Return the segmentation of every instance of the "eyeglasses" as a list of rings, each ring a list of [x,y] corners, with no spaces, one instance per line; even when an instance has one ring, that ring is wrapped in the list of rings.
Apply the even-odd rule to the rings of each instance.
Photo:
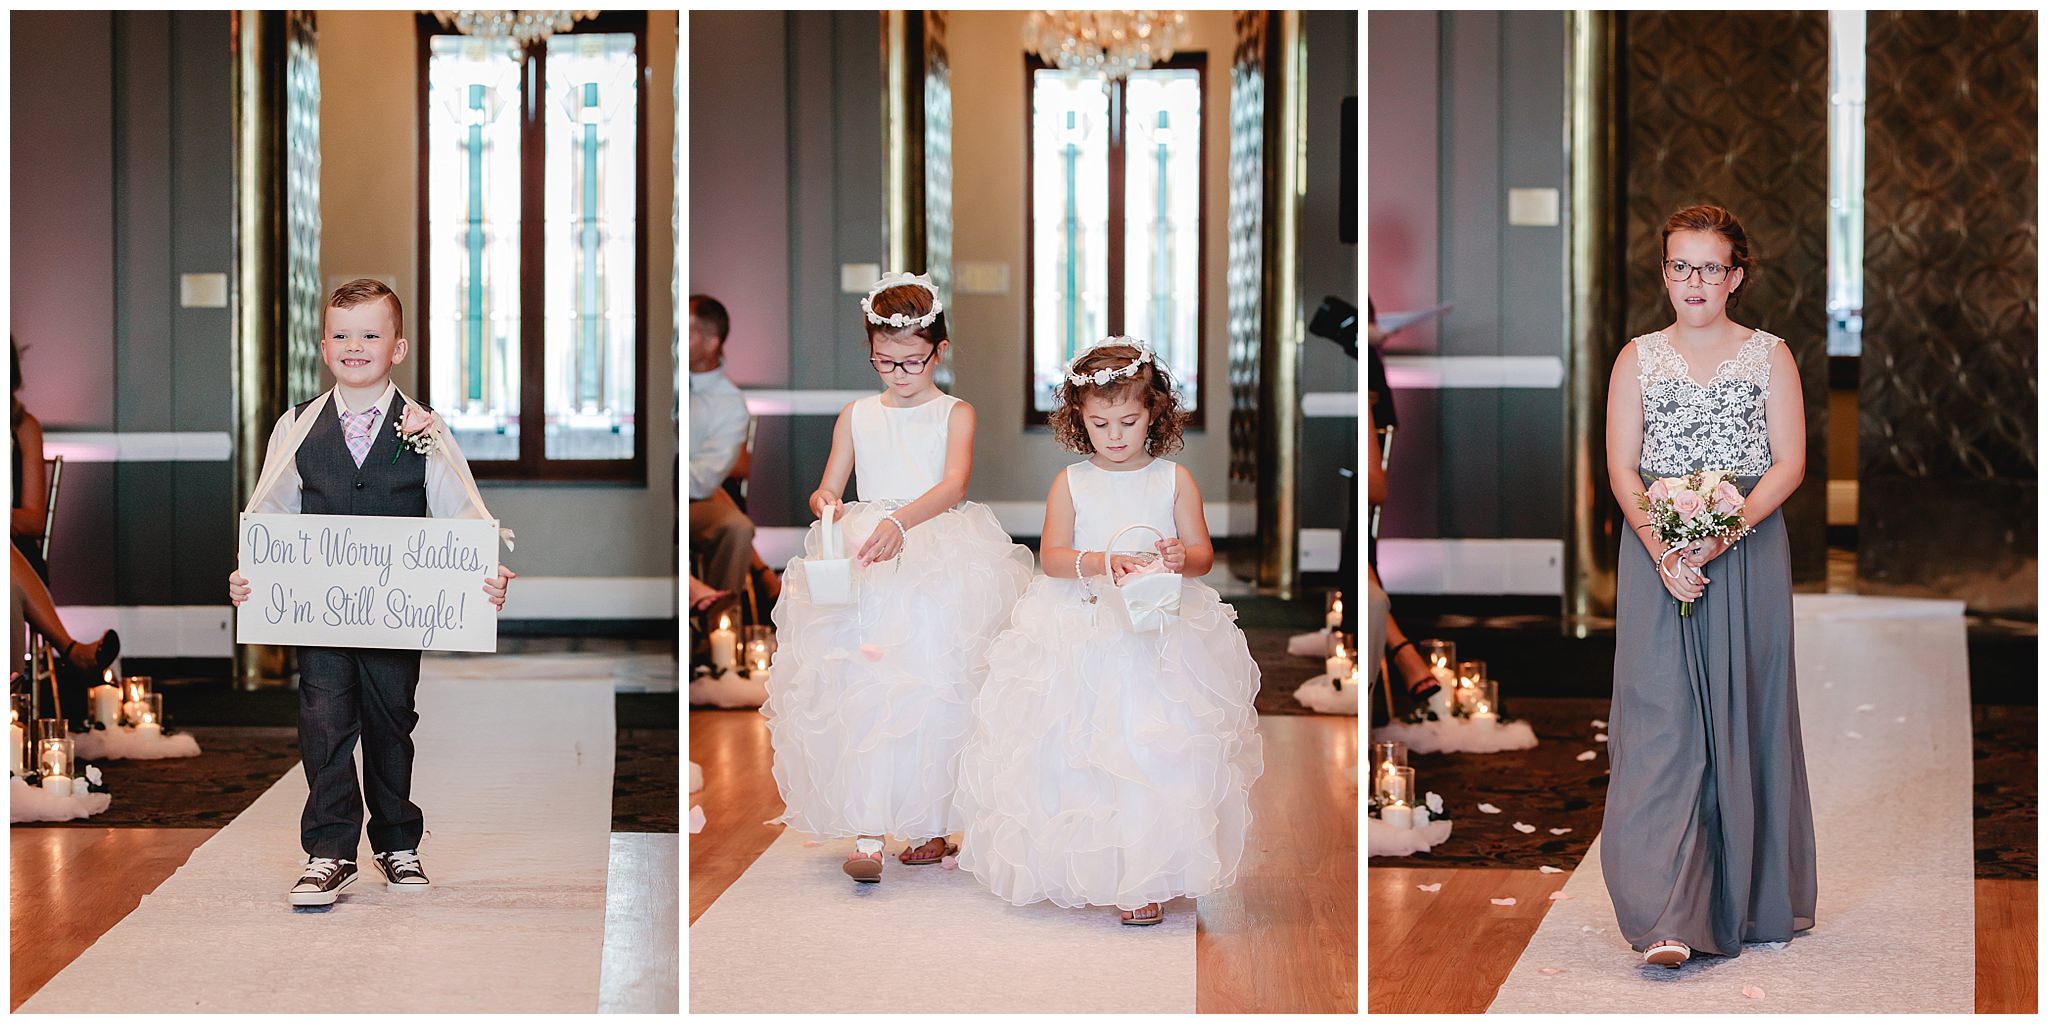
[[[938,344],[934,341],[931,355],[923,358],[900,361],[882,358],[871,357],[869,361],[876,371],[883,374],[889,374],[899,371],[914,375],[922,373],[935,356]]]
[[[1716,285],[1722,283],[1731,268],[1717,263],[1697,265],[1680,260],[1665,260],[1664,265],[1665,275],[1668,280],[1677,283],[1686,282],[1696,271],[1705,285]]]

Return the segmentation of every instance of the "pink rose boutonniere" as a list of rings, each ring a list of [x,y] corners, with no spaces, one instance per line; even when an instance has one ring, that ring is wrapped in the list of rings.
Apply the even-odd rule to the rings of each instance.
[[[403,452],[409,449],[423,456],[430,454],[436,443],[433,414],[409,403],[404,408],[401,416],[394,424],[394,431],[398,434],[401,444],[391,460],[395,463]]]

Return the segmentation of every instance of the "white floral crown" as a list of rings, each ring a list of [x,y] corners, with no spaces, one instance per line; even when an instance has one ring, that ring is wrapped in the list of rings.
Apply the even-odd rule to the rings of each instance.
[[[1150,346],[1144,341],[1123,336],[1111,336],[1091,346],[1076,356],[1067,367],[1067,379],[1075,386],[1092,383],[1099,387],[1107,385],[1112,379],[1135,376],[1141,365],[1154,362],[1155,356]],[[1088,374],[1077,374],[1072,371],[1093,352],[1099,349],[1113,346],[1130,346],[1138,349],[1139,355],[1123,367],[1112,369],[1100,369]]]
[[[860,306],[868,322],[874,325],[899,329],[927,327],[939,316],[943,309],[936,286],[927,274],[912,275],[904,272],[892,272],[879,279],[860,302]],[[883,291],[904,285],[917,285],[932,295],[932,308],[928,313],[917,317],[899,313],[886,317],[881,316],[872,309],[872,300]]]

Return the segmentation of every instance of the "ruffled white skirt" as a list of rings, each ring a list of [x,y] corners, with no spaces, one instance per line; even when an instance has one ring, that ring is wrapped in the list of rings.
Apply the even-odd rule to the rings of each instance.
[[[1115,616],[1088,603],[1083,583],[1040,576],[1018,603],[1010,624],[990,648],[990,675],[975,704],[975,729],[961,760],[958,800],[966,828],[958,864],[1013,905],[1049,900],[1062,907],[1113,905],[1128,910],[1154,902],[1215,892],[1235,881],[1250,824],[1249,789],[1264,769],[1253,701],[1260,677],[1231,608],[1205,583],[1184,583],[1179,621],[1154,634],[1128,633]]]
[[[965,503],[911,529],[899,559],[855,569],[855,600],[847,606],[821,606],[812,601],[803,563],[822,552],[816,523],[805,538],[805,556],[791,559],[772,618],[779,632],[764,705],[773,751],[773,773],[786,810],[776,821],[818,836],[893,835],[917,842],[959,830],[953,799],[959,755],[971,725],[971,702],[985,679],[987,648],[1032,576],[1030,551],[1012,542],[987,506]],[[848,555],[855,554],[891,506],[858,502],[843,506],[840,516]]]

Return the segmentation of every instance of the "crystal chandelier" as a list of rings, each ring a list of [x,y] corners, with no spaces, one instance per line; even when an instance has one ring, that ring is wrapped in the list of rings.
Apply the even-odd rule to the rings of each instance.
[[[464,34],[480,38],[508,39],[513,43],[515,56],[522,56],[526,47],[546,39],[555,32],[568,32],[577,20],[593,19],[599,12],[594,10],[574,11],[500,10],[438,10],[433,12],[444,27],[451,27]]]
[[[1168,58],[1187,41],[1186,14],[1181,11],[1031,11],[1024,28],[1025,47],[1059,69],[1104,74],[1109,80],[1119,80]]]

